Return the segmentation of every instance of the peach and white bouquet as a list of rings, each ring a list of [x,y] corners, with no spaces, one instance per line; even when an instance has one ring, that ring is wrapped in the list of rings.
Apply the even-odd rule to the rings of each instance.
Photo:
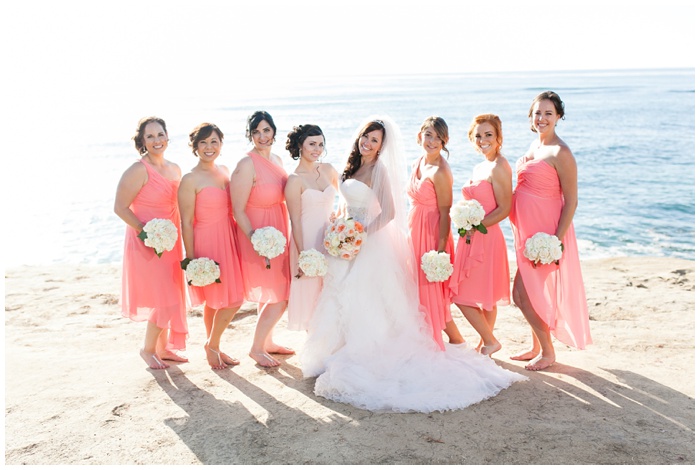
[[[324,246],[329,254],[335,257],[339,257],[346,260],[350,260],[357,256],[366,237],[366,233],[362,224],[350,218],[337,218],[325,229]]]
[[[155,218],[145,224],[138,236],[144,243],[148,247],[152,247],[159,258],[164,251],[169,251],[173,249],[178,239],[178,230],[171,220]]]
[[[485,212],[482,205],[476,200],[471,199],[469,200],[461,200],[452,206],[450,210],[450,217],[457,228],[460,237],[466,236],[466,243],[471,244],[470,230],[475,229],[484,234],[488,232],[482,221],[485,216]]]
[[[524,252],[524,256],[533,262],[533,265],[542,264],[549,264],[553,262],[558,265],[563,253],[563,245],[558,237],[543,232],[539,232],[526,240]]]
[[[453,271],[453,267],[451,263],[449,254],[445,252],[439,252],[434,249],[423,254],[421,258],[421,268],[425,274],[428,281],[431,282],[441,282],[447,280],[451,275]]]
[[[183,263],[188,281],[188,285],[200,287],[206,286],[215,283],[221,283],[220,276],[220,269],[218,263],[206,257],[191,259],[193,260],[186,259]]]
[[[274,258],[284,253],[286,246],[286,238],[279,230],[271,226],[256,229],[251,237],[251,241],[254,249],[259,255],[265,257],[266,264],[266,268],[270,270],[270,259]]]
[[[311,277],[323,276],[327,273],[328,265],[326,258],[324,255],[315,249],[311,248],[312,249],[304,250],[299,254],[298,263],[299,267],[304,274],[305,275]]]

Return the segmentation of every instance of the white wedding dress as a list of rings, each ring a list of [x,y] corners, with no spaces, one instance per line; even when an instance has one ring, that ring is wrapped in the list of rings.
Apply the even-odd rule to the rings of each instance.
[[[408,241],[399,228],[391,223],[368,236],[358,256],[352,262],[328,256],[329,267],[317,305],[309,327],[309,334],[301,356],[302,371],[305,377],[317,376],[314,392],[319,396],[372,411],[425,412],[460,409],[493,396],[517,381],[526,380],[524,376],[501,368],[489,357],[476,353],[473,348],[447,345],[447,351],[441,351],[432,338],[430,327],[419,307],[418,295],[413,275],[413,264]],[[380,210],[375,191],[356,179],[348,179],[341,184],[340,190],[345,202],[347,215],[368,225]]]

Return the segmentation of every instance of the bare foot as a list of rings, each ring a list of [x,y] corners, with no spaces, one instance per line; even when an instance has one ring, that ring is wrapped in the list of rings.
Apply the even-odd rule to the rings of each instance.
[[[525,361],[529,361],[537,357],[540,353],[539,351],[531,350],[527,350],[522,352],[521,352],[516,355],[510,357],[511,360]]]
[[[240,364],[240,360],[233,358],[232,358],[225,353],[224,352],[220,352],[221,360],[222,358],[223,362],[229,365],[233,366],[238,365]]]
[[[489,345],[485,345],[480,349],[480,353],[487,356],[491,357],[491,355],[500,350],[502,346],[499,342],[495,342],[497,343]]]
[[[250,357],[255,360],[258,365],[262,367],[276,367],[280,365],[280,363],[266,353],[253,353],[252,350],[249,354]]]
[[[141,349],[140,351],[140,355],[144,361],[145,361],[149,368],[154,369],[165,369],[171,367],[168,365],[161,361],[157,354],[153,353],[148,353]]]
[[[182,356],[177,355],[175,352],[166,349],[159,353],[159,357],[163,360],[168,360],[177,362],[181,362],[185,363],[190,361],[188,359]]]
[[[212,369],[216,370],[225,369],[228,365],[222,360],[221,353],[218,351],[209,347],[207,342],[204,346],[207,360]]]
[[[525,367],[528,370],[535,371],[539,371],[545,369],[549,367],[555,363],[555,357],[543,357],[542,355],[538,355],[538,356],[529,362]]]
[[[269,354],[292,355],[296,354],[295,353],[295,351],[289,348],[272,343],[269,347],[266,348],[266,352]]]

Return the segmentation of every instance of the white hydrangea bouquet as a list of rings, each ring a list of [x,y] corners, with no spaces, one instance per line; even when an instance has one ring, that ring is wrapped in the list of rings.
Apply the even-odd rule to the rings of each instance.
[[[311,277],[324,276],[327,272],[328,264],[324,255],[315,249],[304,250],[299,254],[298,265],[304,275]],[[300,274],[295,277],[300,279]]]
[[[252,245],[256,252],[261,256],[265,257],[266,264],[266,268],[270,270],[270,259],[274,258],[284,253],[286,246],[286,238],[278,229],[269,226],[255,230],[251,238]]]
[[[431,251],[424,253],[421,258],[421,267],[429,282],[441,282],[447,280],[451,275],[453,271],[453,267],[451,263],[449,254],[445,252],[438,252],[435,250],[431,250]]]
[[[538,264],[549,264],[553,262],[558,265],[563,253],[564,247],[558,237],[543,232],[539,232],[526,240],[524,252],[525,257],[532,261],[534,266]]]
[[[325,229],[324,246],[329,254],[346,260],[350,260],[357,256],[366,237],[366,233],[362,224],[350,218],[337,218]]]
[[[220,276],[220,269],[218,263],[206,257],[200,257],[202,258],[190,259],[187,258],[181,262],[181,265],[185,270],[189,285],[200,287],[206,286],[215,283],[221,283]]]
[[[138,237],[143,240],[145,245],[153,248],[159,258],[164,251],[169,251],[173,249],[178,239],[178,232],[176,227],[173,222],[167,219],[162,219],[154,218],[145,224],[142,231],[139,233]]]
[[[488,232],[482,221],[485,216],[485,212],[482,205],[476,200],[471,199],[469,200],[461,200],[452,206],[450,210],[450,217],[457,228],[460,237],[465,237],[467,245],[471,243],[471,237],[468,231],[475,229],[484,234]]]

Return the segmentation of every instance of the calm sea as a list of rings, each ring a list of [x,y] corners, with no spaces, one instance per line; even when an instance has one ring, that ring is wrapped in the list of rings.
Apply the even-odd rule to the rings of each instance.
[[[450,126],[450,162],[455,178],[455,199],[480,158],[465,138],[471,117],[486,112],[499,114],[504,126],[504,154],[513,167],[535,136],[529,129],[527,114],[532,97],[548,88],[558,92],[566,104],[566,119],[559,124],[558,133],[572,148],[579,168],[579,206],[574,220],[582,258],[621,256],[662,256],[695,259],[695,145],[694,70],[608,71],[431,75],[311,80],[243,90],[232,88],[230,95],[219,90],[209,96],[170,96],[167,107],[147,110],[132,108],[118,96],[103,96],[91,109],[102,109],[102,114],[81,112],[79,106],[52,121],[51,129],[43,129],[54,139],[41,147],[30,171],[37,173],[32,190],[22,192],[22,205],[12,204],[13,181],[6,181],[7,218],[11,221],[10,244],[6,244],[5,265],[72,263],[112,263],[121,261],[124,223],[112,213],[114,192],[121,173],[138,157],[129,138],[138,119],[146,114],[156,114],[166,119],[171,140],[166,157],[178,163],[186,173],[196,162],[187,146],[187,134],[198,122],[213,121],[226,133],[220,162],[232,169],[248,147],[244,135],[246,117],[254,110],[264,109],[271,113],[279,130],[274,152],[285,158],[284,139],[294,124],[315,123],[322,127],[327,138],[327,161],[342,170],[355,128],[370,114],[389,114],[399,124],[410,161],[421,154],[414,138],[425,116],[441,115]],[[506,219],[501,225],[512,248],[512,233]],[[287,157],[289,171],[296,165]]]

